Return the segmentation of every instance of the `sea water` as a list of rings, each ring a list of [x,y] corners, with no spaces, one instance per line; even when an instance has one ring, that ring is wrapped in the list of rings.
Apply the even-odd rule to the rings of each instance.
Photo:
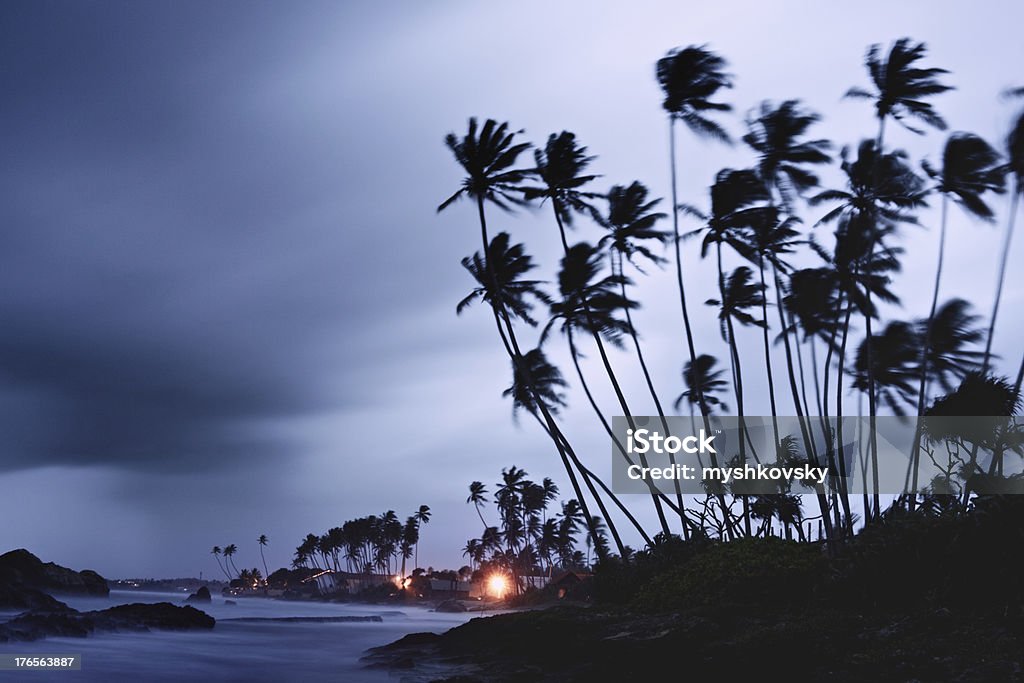
[[[235,605],[227,605],[222,597],[214,595],[212,604],[196,606],[218,620],[214,630],[99,633],[86,638],[53,638],[27,643],[0,643],[0,652],[7,654],[44,655],[72,654],[81,656],[81,671],[0,671],[0,681],[82,683],[207,681],[212,682],[366,682],[396,680],[384,671],[366,669],[358,660],[368,648],[384,645],[413,632],[441,633],[478,615],[470,613],[437,613],[423,607],[399,605],[335,604],[238,597]],[[61,597],[63,601],[81,612],[135,602],[184,604],[185,594],[132,591],[111,591],[109,598],[83,597]],[[343,617],[348,616],[379,616],[382,620],[333,623],[289,622],[265,620],[288,617]],[[234,618],[264,618],[259,621],[233,621]]]

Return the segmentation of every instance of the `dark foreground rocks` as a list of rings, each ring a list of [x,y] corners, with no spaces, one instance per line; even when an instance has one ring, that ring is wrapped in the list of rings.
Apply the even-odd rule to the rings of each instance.
[[[1024,621],[1019,617],[955,615],[945,610],[922,613],[864,614],[849,611],[763,612],[707,608],[674,614],[648,615],[583,608],[558,608],[475,619],[444,634],[413,634],[389,645],[370,650],[363,660],[367,666],[400,672],[403,681],[446,681],[454,683],[570,682],[668,680],[666,676],[699,680],[859,681],[1023,681]]]
[[[106,580],[101,576],[92,570],[74,571],[51,562],[45,563],[26,549],[18,549],[0,555],[0,607],[23,607],[16,595],[24,589],[50,594],[64,594],[106,596],[110,594]]]
[[[178,606],[164,602],[152,604],[137,603],[121,605],[98,611],[78,612],[69,608],[55,612],[33,611],[22,614],[0,625],[0,642],[15,641],[30,641],[48,637],[84,637],[97,632],[147,631],[151,629],[172,630],[213,629],[216,621],[206,613],[189,606]]]

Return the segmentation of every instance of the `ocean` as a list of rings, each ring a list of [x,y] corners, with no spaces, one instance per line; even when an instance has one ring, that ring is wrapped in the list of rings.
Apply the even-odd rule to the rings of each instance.
[[[413,632],[442,632],[480,615],[465,613],[437,613],[423,607],[395,605],[335,604],[285,601],[257,598],[237,598],[237,606],[226,605],[223,597],[215,594],[212,604],[198,607],[218,620],[213,631],[151,631],[147,633],[100,633],[87,638],[54,638],[28,643],[0,643],[0,652],[7,654],[46,655],[71,654],[81,656],[81,671],[0,671],[0,681],[55,682],[66,683],[173,682],[188,681],[253,683],[258,682],[351,682],[396,681],[386,672],[363,668],[359,661],[366,649],[389,643]],[[81,611],[94,610],[132,602],[170,602],[182,605],[186,594],[130,591],[111,591],[109,598],[81,597],[61,597],[64,602]],[[381,622],[324,623],[268,621],[231,621],[236,618],[334,617],[380,615]]]

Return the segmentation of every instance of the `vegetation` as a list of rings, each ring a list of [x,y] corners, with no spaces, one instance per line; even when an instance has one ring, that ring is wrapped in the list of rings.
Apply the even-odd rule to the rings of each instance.
[[[473,302],[485,305],[512,366],[513,384],[505,390],[516,415],[526,412],[545,431],[573,489],[572,517],[585,526],[599,564],[641,560],[623,542],[620,526],[632,527],[652,552],[678,535],[688,541],[783,535],[796,541],[827,540],[831,545],[853,536],[855,525],[880,523],[896,510],[912,513],[938,494],[958,494],[945,511],[959,515],[972,508],[977,482],[1003,476],[1002,464],[1009,453],[1024,454],[1015,421],[995,422],[987,434],[953,435],[958,454],[940,481],[918,482],[921,457],[934,457],[941,440],[921,426],[912,442],[905,493],[883,511],[875,429],[869,430],[863,470],[870,492],[854,505],[848,488],[842,417],[850,413],[849,394],[866,403],[869,419],[881,415],[950,415],[952,398],[965,415],[1015,415],[1024,365],[999,375],[990,349],[1006,270],[1005,251],[1000,261],[995,305],[987,323],[964,298],[941,298],[950,203],[959,205],[967,216],[991,223],[1004,214],[1008,246],[1022,184],[1024,113],[1019,114],[1004,147],[967,132],[954,132],[939,142],[941,163],[918,162],[886,144],[886,124],[894,122],[917,134],[948,129],[936,103],[950,89],[947,71],[929,64],[925,45],[903,37],[889,46],[871,45],[864,60],[870,87],[852,87],[846,95],[873,103],[877,128],[842,146],[813,135],[821,116],[794,99],[756,104],[743,120],[744,134],[730,135],[727,120],[733,107],[721,98],[734,82],[726,60],[702,45],[671,50],[655,67],[668,120],[672,200],[667,212],[641,181],[632,180],[597,189],[596,159],[570,130],[552,134],[536,149],[506,122],[471,119],[464,135],[449,134],[444,141],[465,173],[461,187],[437,208],[442,212],[464,197],[475,203],[482,249],[461,261],[476,285],[456,309],[461,315]],[[813,493],[815,511],[804,511],[805,497],[785,490],[769,495],[748,493],[739,482],[695,499],[650,490],[658,527],[646,529],[575,450],[560,426],[568,382],[544,351],[560,331],[580,386],[601,427],[614,439],[606,411],[622,414],[632,428],[634,413],[608,348],[629,345],[660,418],[666,420],[657,379],[651,376],[633,314],[640,306],[634,276],[673,260],[682,315],[682,387],[671,387],[676,411],[684,407],[710,431],[709,415],[734,405],[741,421],[749,408],[743,380],[756,372],[765,376],[778,460],[826,466],[839,475]],[[496,527],[484,520],[485,486],[475,481],[469,494],[485,533],[465,547],[474,564],[499,557],[511,571],[542,570],[568,558],[550,552],[558,520],[529,525],[545,507],[523,501],[521,470],[504,470]],[[931,201],[942,204],[930,308],[907,320],[883,318],[901,299],[892,286],[903,256],[902,227],[919,224],[919,214]],[[738,137],[751,153],[748,168],[720,170],[710,184],[708,210],[679,200],[676,179],[677,121],[695,134],[728,143]],[[487,208],[511,209],[549,202],[563,258],[551,283],[545,282],[528,250],[508,232],[489,234]],[[702,293],[718,313],[726,363],[695,344],[681,240],[699,236],[702,256],[715,258],[718,279]],[[762,347],[753,355],[738,342],[738,328],[759,329]],[[592,389],[600,381],[609,382],[616,406],[600,406]],[[843,181],[839,187],[821,188],[819,174],[834,163]],[[779,415],[801,417],[799,434],[780,433]],[[740,437],[737,452],[724,455],[730,463],[744,464],[751,455]],[[982,446],[996,453],[987,469],[977,454]],[[576,233],[589,223],[596,237],[574,241]],[[982,401],[1002,388],[1009,394],[1003,402]],[[785,351],[782,365],[773,352],[773,339]]]

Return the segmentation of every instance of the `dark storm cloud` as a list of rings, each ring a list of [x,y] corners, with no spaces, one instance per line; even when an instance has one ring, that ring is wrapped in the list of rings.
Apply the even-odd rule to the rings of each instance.
[[[274,71],[293,45],[287,16],[268,22],[266,6],[215,4],[25,3],[4,7],[0,84],[4,96],[0,182],[3,230],[0,239],[0,439],[5,445],[0,470],[58,463],[107,463],[140,468],[189,468],[197,464],[228,466],[242,457],[288,454],[290,444],[251,425],[345,406],[345,359],[360,351],[350,332],[371,327],[384,306],[394,309],[395,286],[358,287],[375,268],[410,267],[406,256],[382,253],[373,238],[382,220],[370,207],[380,198],[366,192],[364,158],[341,119],[318,140],[303,128],[304,104],[275,91]]]

